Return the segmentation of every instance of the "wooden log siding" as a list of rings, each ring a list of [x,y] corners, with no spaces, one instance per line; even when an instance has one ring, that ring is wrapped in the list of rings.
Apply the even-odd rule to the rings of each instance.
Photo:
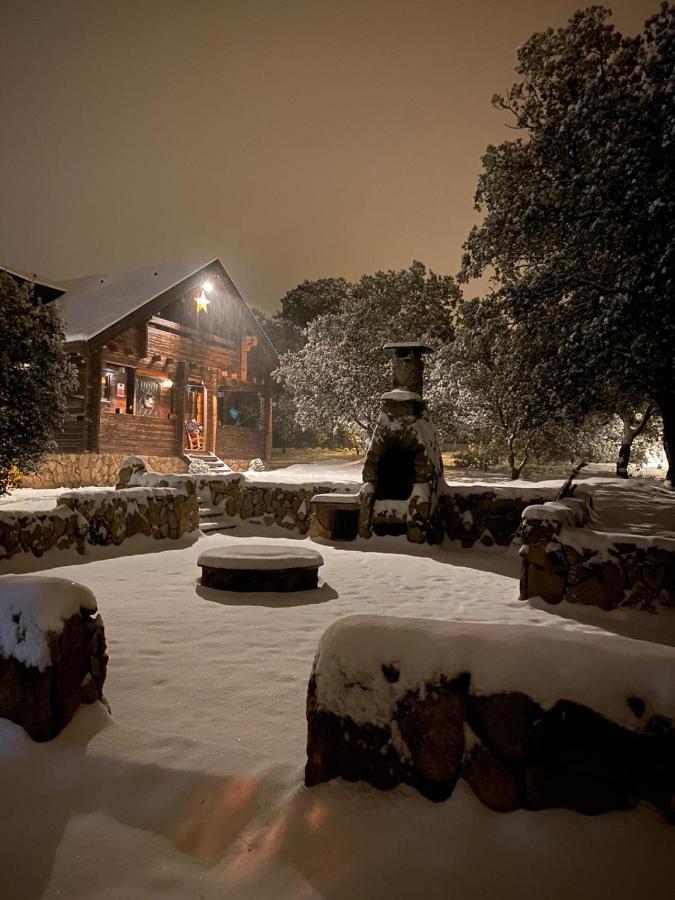
[[[85,408],[84,403],[84,360],[78,356],[71,356],[70,361],[76,366],[78,373],[78,386],[75,393],[68,395],[67,400],[67,410],[62,431],[55,438],[57,451],[63,453],[80,453],[84,451]]]
[[[103,414],[101,418],[99,448],[100,453],[124,453],[154,456],[177,456],[182,452],[182,438],[181,423],[177,420],[154,419],[138,416]]]
[[[268,458],[266,444],[266,434],[264,430],[257,428],[251,428],[239,426],[218,426],[216,437],[216,454],[223,459],[241,459],[250,460],[258,457],[264,459]]]
[[[198,338],[161,329],[151,324],[148,327],[148,357],[158,356],[162,359],[171,358],[177,360],[183,360],[198,366],[222,370],[239,372],[240,366],[240,359],[239,352]]]

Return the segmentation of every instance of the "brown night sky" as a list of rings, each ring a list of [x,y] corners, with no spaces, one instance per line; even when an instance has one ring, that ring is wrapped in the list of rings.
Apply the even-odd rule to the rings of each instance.
[[[268,2],[117,0],[1,0],[2,45],[0,72],[2,214],[0,224],[0,264],[61,279],[180,258],[219,255],[251,303],[270,309],[300,280],[332,275],[352,278],[379,268],[404,267],[415,257],[441,272],[456,272],[464,239],[475,218],[472,199],[483,149],[506,136],[505,115],[492,109],[489,98],[512,83],[516,48],[534,31],[562,24],[580,3],[570,0],[421,0],[414,2],[275,0]],[[632,34],[658,6],[658,0],[613,0],[617,27]]]

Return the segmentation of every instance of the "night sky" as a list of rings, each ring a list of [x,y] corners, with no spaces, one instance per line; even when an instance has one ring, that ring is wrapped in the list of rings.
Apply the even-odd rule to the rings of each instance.
[[[510,135],[505,114],[492,109],[489,98],[512,84],[516,49],[534,31],[563,24],[579,3],[572,0],[420,0],[416,1],[328,0],[203,0],[107,0],[0,0],[0,174],[1,180],[0,265],[61,279],[181,258],[219,256],[250,302],[272,310],[286,291],[305,278],[342,275],[350,279],[375,269],[404,267],[417,257],[441,273],[457,271],[463,241],[475,217],[472,199],[484,146]],[[658,7],[658,0],[614,0],[615,23],[632,34]]]

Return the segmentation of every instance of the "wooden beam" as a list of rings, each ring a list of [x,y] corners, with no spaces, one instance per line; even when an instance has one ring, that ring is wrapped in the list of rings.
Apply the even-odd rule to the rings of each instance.
[[[185,399],[187,379],[186,366],[183,361],[179,361],[176,366],[173,389],[174,393],[174,411],[177,421],[177,442],[176,451],[178,456],[182,456],[184,451],[185,430]]]
[[[101,392],[102,357],[101,349],[93,349],[88,352],[85,358],[84,381],[84,451],[97,452],[99,443],[101,404],[100,400]]]

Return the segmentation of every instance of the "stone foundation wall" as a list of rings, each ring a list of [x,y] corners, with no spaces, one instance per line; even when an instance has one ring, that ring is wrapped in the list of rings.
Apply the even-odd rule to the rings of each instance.
[[[520,595],[522,600],[537,596],[553,605],[564,601],[599,607],[605,611],[626,606],[655,613],[660,606],[675,607],[675,540],[598,532],[582,526],[588,521],[589,507],[577,500],[567,500],[527,508],[523,515]]]
[[[37,473],[32,475],[22,475],[19,486],[29,488],[85,487],[90,486],[114,486],[117,480],[117,474],[128,454],[100,453],[48,454]],[[144,456],[143,459],[150,469],[159,472],[187,472],[186,463],[179,457],[157,456]]]
[[[568,692],[561,679],[549,703],[536,702],[536,684],[550,685],[549,673],[558,665],[553,646],[537,657],[535,669],[520,664],[527,641],[536,641],[535,630],[520,645],[508,634],[517,631],[511,626],[466,626],[458,641],[443,647],[432,635],[451,623],[427,622],[429,640],[421,640],[415,621],[382,617],[383,627],[373,617],[364,633],[362,617],[353,617],[331,626],[338,640],[324,636],[315,661],[307,696],[308,735],[305,780],[308,787],[339,777],[387,790],[405,782],[433,801],[447,800],[460,777],[468,782],[481,803],[498,812],[561,807],[589,814],[632,809],[644,798],[675,821],[675,728],[672,720],[653,708],[654,697],[659,697],[660,685],[641,684],[641,673],[633,668],[634,692],[618,684],[612,701],[620,711],[618,724],[575,696],[580,690],[593,696],[593,688],[584,690],[585,669],[582,661],[576,686]],[[602,647],[568,635],[557,649],[579,661],[585,654],[604,673]],[[513,660],[495,682],[503,680],[506,690],[485,691],[481,684],[492,662],[481,663],[491,651]],[[502,628],[505,640],[482,642],[482,631]],[[672,673],[672,659],[665,659],[656,679]],[[436,669],[435,676],[420,678],[420,671]],[[627,664],[623,680],[629,680],[631,667]],[[387,648],[386,629],[393,638]],[[629,647],[624,663],[633,659]],[[672,691],[662,695],[672,703]]]
[[[60,495],[55,509],[36,513],[13,511],[0,512],[0,561],[6,560],[19,553],[31,553],[38,557],[50,549],[66,550],[73,548],[84,554],[87,545],[118,545],[128,538],[140,533],[158,539],[165,538],[176,539],[196,529],[199,523],[199,509],[194,484],[190,482],[183,488],[135,488],[105,491],[81,491]]]

